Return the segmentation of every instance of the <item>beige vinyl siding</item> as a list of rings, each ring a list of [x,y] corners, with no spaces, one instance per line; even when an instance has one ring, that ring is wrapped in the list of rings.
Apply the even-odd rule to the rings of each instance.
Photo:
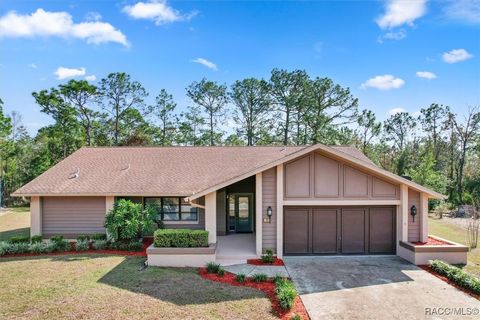
[[[72,238],[80,234],[105,233],[104,225],[106,210],[106,202],[105,197],[42,197],[42,234],[46,237],[54,235],[62,235],[67,238]]]
[[[421,211],[420,204],[420,193],[416,191],[409,189],[408,194],[408,242],[415,242],[420,241],[420,219],[421,219],[420,215]],[[413,221],[413,218],[410,213],[411,208],[414,204],[417,209],[417,214],[415,217],[415,221]]]
[[[263,244],[262,246],[263,250],[267,249],[271,249],[276,250],[276,228],[277,222],[276,215],[277,217],[276,202],[276,168],[272,168],[262,173],[262,212],[256,213],[266,217],[266,212],[268,207],[271,206],[273,212],[271,220],[271,223],[267,223],[263,222],[262,231],[262,240]]]

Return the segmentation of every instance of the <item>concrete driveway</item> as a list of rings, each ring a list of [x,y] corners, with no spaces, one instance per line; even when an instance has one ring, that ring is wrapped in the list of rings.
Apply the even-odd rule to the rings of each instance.
[[[318,319],[479,319],[480,301],[460,291],[425,271],[396,256],[334,256],[330,257],[285,257],[284,261],[288,272],[296,286],[311,318]],[[445,313],[463,312],[464,315],[445,315]],[[468,316],[468,312],[477,313]]]

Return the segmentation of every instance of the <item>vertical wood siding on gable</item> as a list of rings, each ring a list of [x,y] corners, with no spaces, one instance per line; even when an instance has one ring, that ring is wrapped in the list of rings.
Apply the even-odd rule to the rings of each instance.
[[[262,215],[262,217],[266,217],[267,208],[270,206],[272,207],[272,212],[271,223],[262,222],[262,246],[263,250],[269,249],[276,250],[276,227],[277,223],[276,192],[276,167],[271,169],[267,170],[262,173],[262,212],[258,213]]]
[[[420,216],[421,212],[420,203],[420,193],[416,191],[409,189],[408,194],[408,242],[415,242],[420,241],[420,221],[421,217]],[[414,204],[417,209],[417,214],[415,217],[415,221],[413,221],[413,218],[410,213],[410,209]]]
[[[396,200],[400,199],[399,184],[393,184],[341,161],[329,158],[318,152],[313,152],[308,155],[288,162],[284,166],[284,199],[293,200],[332,199],[375,199]]]
[[[219,190],[218,190],[216,194],[217,198],[216,208],[217,212],[217,235],[220,236],[226,235],[226,228],[227,230],[226,223],[227,219],[226,206],[226,190],[227,189],[223,188]]]

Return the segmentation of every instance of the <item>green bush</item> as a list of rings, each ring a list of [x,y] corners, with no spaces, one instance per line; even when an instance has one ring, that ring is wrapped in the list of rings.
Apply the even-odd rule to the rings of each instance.
[[[301,320],[301,316],[297,314],[295,314],[291,316],[290,319],[291,320]]]
[[[156,210],[153,206],[148,205],[143,208],[141,203],[135,203],[129,200],[121,199],[114,203],[113,209],[106,214],[105,222],[105,226],[109,235],[114,241],[123,240],[127,241],[132,239],[139,238],[146,233],[152,232],[155,226],[155,221],[157,214]]]
[[[49,241],[46,243],[45,250],[46,253],[51,253],[57,250],[57,244],[55,242]]]
[[[460,286],[473,292],[480,295],[480,280],[468,274],[460,268],[450,265],[440,260],[434,260],[429,262],[432,269],[436,272],[446,277],[454,282]]]
[[[8,252],[12,254],[16,254],[29,253],[30,251],[30,243],[20,242],[18,243],[11,243],[9,247]]]
[[[91,234],[90,239],[94,241],[99,240],[107,240],[107,235],[105,234],[100,233],[96,233],[92,235]]]
[[[131,241],[133,242],[128,243],[128,250],[131,251],[142,251],[143,247],[143,244],[141,242],[135,241]]]
[[[202,230],[180,229],[159,229],[154,232],[154,247],[178,247],[182,248],[187,247],[208,247],[208,231]]]
[[[295,298],[298,294],[292,282],[286,278],[282,278],[275,281],[276,287],[275,292],[281,308],[285,310],[290,310],[294,303]]]
[[[123,251],[127,251],[129,246],[128,247],[128,243],[121,241],[115,241],[117,242],[112,242],[110,245],[111,249],[116,250]]]
[[[9,241],[11,244],[24,243],[29,243],[30,241],[30,237],[28,236],[13,236],[15,237],[11,237]]]
[[[225,269],[221,268],[219,268],[218,272],[217,270],[217,275],[221,277],[222,277],[224,276],[226,272]]]
[[[89,241],[87,240],[77,240],[75,247],[76,251],[85,251],[89,250]]]
[[[235,276],[235,280],[240,283],[244,283],[246,280],[246,275],[244,274],[238,274]]]
[[[30,240],[32,244],[34,243],[38,243],[43,241],[43,237],[40,235],[35,235],[33,236],[32,236]]]
[[[30,245],[30,250],[32,253],[36,253],[38,254],[47,252],[46,250],[47,244],[46,244],[42,242],[35,242]]]
[[[109,243],[105,240],[94,240],[92,245],[95,250],[105,250],[107,248],[108,244]]]
[[[207,273],[213,273],[217,274],[221,268],[220,264],[218,264],[214,262],[209,262],[208,264],[207,262],[206,269]]]
[[[253,281],[258,283],[261,282],[266,282],[268,280],[268,276],[265,274],[260,273],[258,274],[254,274],[251,276]]]
[[[89,240],[89,236],[85,235],[78,235],[76,238],[77,243],[79,240],[80,242],[87,241]]]
[[[60,235],[55,235],[51,237],[50,236],[50,241],[55,242],[59,242],[65,239],[64,238],[64,237]]]
[[[0,241],[0,256],[1,256],[5,255],[9,253],[10,244],[7,242],[2,241],[1,243]]]
[[[265,254],[261,256],[261,259],[263,263],[267,263],[270,264],[274,263],[274,259],[273,252],[271,249],[267,249],[265,252]]]

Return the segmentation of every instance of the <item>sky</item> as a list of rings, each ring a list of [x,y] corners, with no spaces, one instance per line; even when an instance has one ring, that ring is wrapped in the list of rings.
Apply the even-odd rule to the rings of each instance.
[[[30,93],[59,85],[73,79],[86,79],[94,84],[111,72],[127,72],[150,92],[147,103],[151,103],[162,88],[173,94],[180,110],[189,106],[184,90],[191,82],[206,78],[230,85],[236,80],[252,77],[268,79],[273,68],[304,69],[313,77],[328,77],[344,87],[348,87],[359,100],[360,109],[372,109],[381,121],[398,111],[407,111],[414,114],[433,103],[448,105],[459,115],[464,115],[470,106],[480,106],[480,0],[464,0],[310,1],[164,1],[160,0],[44,1],[0,1],[0,95],[7,113],[17,110],[23,117],[23,123],[32,135],[42,126],[52,123],[52,119],[40,112]]]

